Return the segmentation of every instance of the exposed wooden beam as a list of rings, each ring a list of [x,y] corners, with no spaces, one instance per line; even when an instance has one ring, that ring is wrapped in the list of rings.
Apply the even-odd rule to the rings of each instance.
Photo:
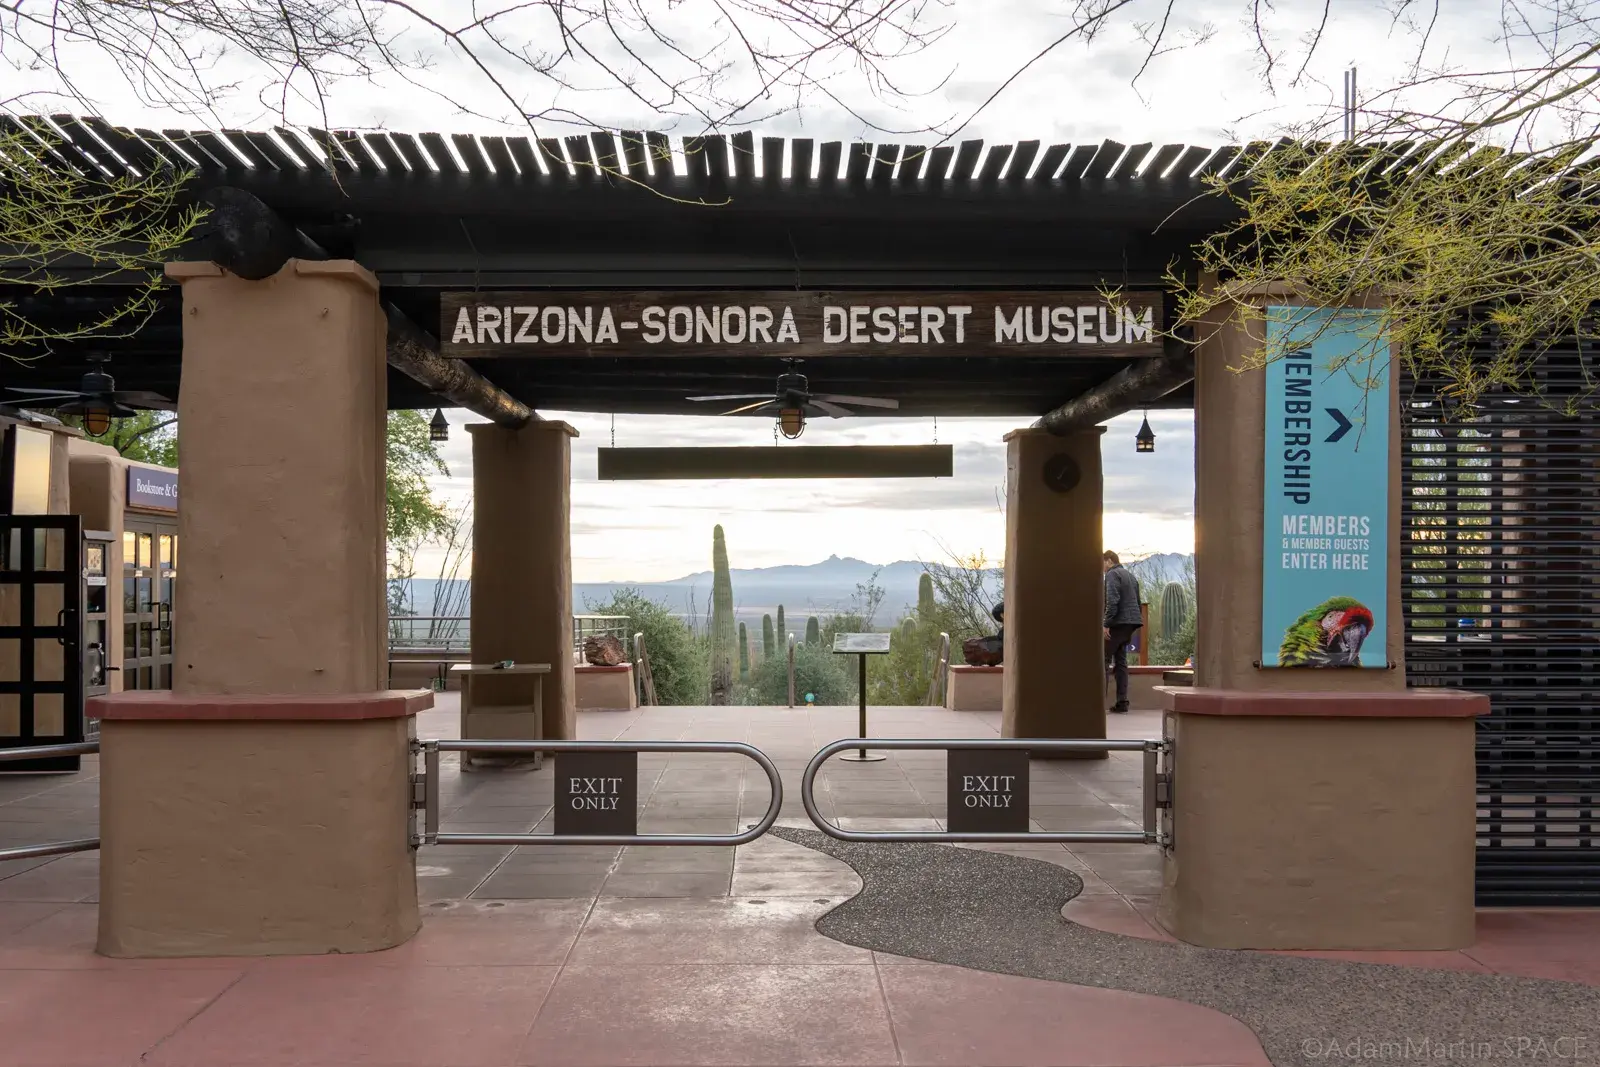
[[[802,446],[780,447],[766,445],[754,447],[713,447],[599,448],[598,453],[598,479],[609,480],[847,478],[951,477],[953,473],[953,447],[948,445],[879,446]]]
[[[1185,352],[1142,360],[1123,369],[1109,379],[1046,414],[1035,426],[1056,435],[1063,435],[1091,427],[1145,404],[1154,402],[1193,380],[1195,375],[1194,356]]]
[[[328,260],[329,253],[250,192],[230,187],[215,187],[203,194],[211,208],[201,243],[210,259],[229,271],[249,280],[260,280],[275,274],[289,259]],[[519,427],[539,417],[532,409],[503,390],[461,361],[440,357],[437,342],[390,301],[382,302],[388,324],[386,354],[387,362],[435,394],[503,426]]]

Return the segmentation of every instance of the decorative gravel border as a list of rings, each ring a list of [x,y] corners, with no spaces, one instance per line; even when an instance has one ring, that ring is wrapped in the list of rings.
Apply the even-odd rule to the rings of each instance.
[[[1058,865],[1001,853],[936,844],[873,844],[839,841],[812,830],[775,826],[772,834],[844,861],[862,877],[864,889],[817,920],[818,932],[847,944],[902,956],[985,971],[1178,999],[1222,1012],[1249,1025],[1276,1066],[1399,1062],[1600,1065],[1600,988],[1559,981],[1204,948],[1113,934],[1074,924],[1060,916],[1062,906],[1082,891],[1082,879]]]

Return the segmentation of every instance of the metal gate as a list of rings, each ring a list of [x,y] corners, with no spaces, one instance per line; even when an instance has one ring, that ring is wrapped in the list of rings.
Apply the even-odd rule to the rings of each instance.
[[[0,515],[0,750],[76,744],[84,741],[83,659],[81,650],[83,577],[82,540],[78,515]],[[7,762],[0,771],[78,771],[81,756],[74,753]]]
[[[1536,401],[1491,397],[1471,419],[1449,408],[1427,385],[1408,381],[1403,393],[1402,560],[1408,684],[1466,689],[1489,695],[1493,713],[1479,722],[1477,743],[1478,811],[1477,900],[1480,905],[1600,906],[1600,535],[1600,421],[1590,401],[1571,419]],[[1548,396],[1558,399],[1583,387],[1580,353],[1574,348],[1551,353],[1537,371]]]

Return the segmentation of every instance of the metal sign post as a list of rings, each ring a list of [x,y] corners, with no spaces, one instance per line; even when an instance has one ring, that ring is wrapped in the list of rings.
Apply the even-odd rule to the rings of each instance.
[[[851,633],[835,635],[833,654],[856,654],[859,658],[859,683],[858,690],[859,712],[859,736],[864,741],[867,736],[867,655],[885,655],[890,651],[891,639],[889,633]],[[876,762],[886,759],[883,755],[869,753],[865,747],[861,747],[855,755],[842,755],[842,759],[854,762]]]

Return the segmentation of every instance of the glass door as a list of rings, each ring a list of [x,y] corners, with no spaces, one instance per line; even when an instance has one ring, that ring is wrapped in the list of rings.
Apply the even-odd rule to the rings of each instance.
[[[0,749],[83,742],[84,738],[82,655],[82,543],[77,515],[18,515],[0,517]],[[78,770],[79,756],[0,764],[0,772]]]
[[[175,525],[129,518],[123,536],[123,684],[125,690],[171,689],[172,667],[172,608],[177,572],[177,533]]]

